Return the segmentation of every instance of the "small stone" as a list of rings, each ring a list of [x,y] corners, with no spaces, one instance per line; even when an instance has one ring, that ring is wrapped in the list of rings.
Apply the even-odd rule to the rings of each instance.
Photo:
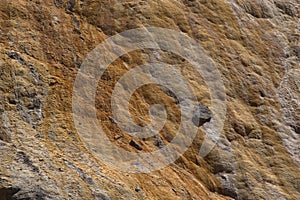
[[[203,125],[205,123],[210,121],[212,117],[212,113],[210,109],[207,106],[203,105],[200,104],[197,109],[193,118],[192,119],[192,120],[194,124],[194,125],[199,127]]]
[[[300,134],[300,123],[296,123],[298,124],[290,125],[290,127],[296,132],[294,133]]]

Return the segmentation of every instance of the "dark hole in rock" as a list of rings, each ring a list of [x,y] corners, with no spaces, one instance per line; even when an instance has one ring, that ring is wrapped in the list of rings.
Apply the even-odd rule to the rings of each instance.
[[[142,150],[142,147],[137,143],[133,140],[131,140],[129,144],[135,148],[140,151]]]
[[[141,190],[141,188],[140,187],[136,187],[135,190],[136,192],[140,192]]]
[[[20,188],[14,187],[6,187],[4,188],[0,188],[0,200],[14,200],[17,198],[14,198],[14,194],[15,194],[20,191]]]
[[[298,134],[300,134],[300,123],[292,125],[289,126],[294,129],[294,131]]]
[[[259,91],[261,97],[265,97],[265,95],[263,91]]]
[[[7,98],[10,105],[11,104],[15,105],[19,102],[18,101],[15,96],[16,95],[11,95],[13,94],[9,95]]]

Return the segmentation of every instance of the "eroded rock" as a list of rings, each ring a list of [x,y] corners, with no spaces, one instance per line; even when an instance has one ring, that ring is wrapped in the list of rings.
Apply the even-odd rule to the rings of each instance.
[[[209,108],[207,106],[203,105],[199,105],[196,111],[194,116],[193,116],[192,120],[195,126],[201,126],[205,123],[210,121],[213,115]]]
[[[62,0],[44,1],[0,1],[0,41],[1,45],[0,58],[0,109],[2,117],[0,121],[0,199],[44,199],[48,200],[75,199],[201,199],[227,200],[232,199],[246,200],[251,199],[299,199],[299,135],[297,94],[298,74],[289,74],[299,68],[299,2],[295,0],[254,1],[248,0],[230,1],[141,1],[137,2],[113,1],[96,1]],[[188,151],[175,162],[166,167],[151,173],[140,162],[128,161],[143,173],[137,174],[130,174],[118,171],[102,162],[94,153],[102,140],[96,140],[91,136],[85,136],[96,143],[89,151],[74,125],[72,113],[72,93],[74,80],[87,54],[107,38],[115,34],[133,28],[149,27],[162,27],[182,32],[200,44],[219,70],[225,87],[228,111],[223,130],[220,139],[215,147],[219,151],[213,151],[205,158],[199,157],[199,151],[206,133],[200,128]],[[158,103],[165,106],[168,116],[166,123],[155,138],[137,140],[120,129],[115,121],[111,118],[111,95],[118,80],[132,68],[151,62],[167,63],[177,68],[193,89],[195,96],[203,102],[192,120],[195,125],[199,127],[210,121],[214,116],[207,106],[210,101],[215,101],[200,74],[193,69],[193,63],[189,63],[179,56],[167,51],[153,49],[130,52],[112,63],[99,81],[96,98],[97,118],[111,143],[133,153],[142,153],[160,150],[166,146],[176,137],[181,120],[178,105],[185,97],[179,99],[170,91],[150,84],[133,93],[130,104],[130,114],[138,123],[142,121],[149,122],[149,105]],[[184,49],[185,44],[179,42],[178,49]],[[283,80],[286,73],[294,76]],[[138,192],[135,191],[137,185],[143,189]],[[111,153],[107,148],[100,153]],[[86,87],[84,91],[88,95],[90,90]],[[207,81],[214,82],[214,76]],[[87,125],[82,121],[82,127]],[[171,75],[167,77],[173,80]]]

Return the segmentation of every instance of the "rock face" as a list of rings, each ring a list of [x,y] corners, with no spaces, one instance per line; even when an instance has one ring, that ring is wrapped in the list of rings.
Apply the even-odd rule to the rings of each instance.
[[[0,0],[0,189],[0,200],[43,199],[47,200],[78,199],[232,199],[244,200],[277,199],[295,200],[300,199],[300,117],[300,4],[298,0],[245,0],[139,1],[53,0],[49,1],[35,0]],[[97,149],[88,149],[74,123],[72,107],[73,86],[78,72],[88,53],[107,38],[125,30],[150,26],[166,28],[185,34],[201,45],[220,73],[225,87],[227,112],[223,130],[213,150],[204,158],[199,155],[199,150],[205,138],[205,129],[200,126],[196,135],[186,152],[173,163],[163,168],[146,173],[130,173],[119,171],[105,164],[96,156]],[[95,99],[98,120],[111,143],[129,152],[142,154],[162,149],[175,138],[181,119],[181,111],[178,104],[183,101],[171,91],[153,84],[148,84],[136,90],[130,99],[129,112],[135,123],[143,127],[151,124],[150,105],[157,104],[164,105],[167,116],[164,125],[156,136],[141,139],[124,132],[114,119],[110,104],[114,88],[119,79],[131,69],[147,63],[167,63],[180,71],[191,87],[195,96],[203,105],[207,105],[204,121],[196,122],[197,126],[214,119],[215,115],[210,115],[209,110],[212,106],[211,92],[202,76],[197,73],[191,64],[178,55],[166,51],[148,48],[129,52],[114,61],[105,71],[99,81]],[[167,78],[172,79],[172,74],[166,74]]]

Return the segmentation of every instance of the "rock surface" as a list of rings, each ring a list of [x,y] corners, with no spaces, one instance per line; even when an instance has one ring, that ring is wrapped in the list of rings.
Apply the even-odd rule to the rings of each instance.
[[[276,199],[300,200],[300,137],[299,133],[300,109],[300,74],[300,4],[298,0],[237,0],[145,1],[52,0],[47,1],[37,0],[0,0],[0,200],[43,199],[47,200],[78,199],[233,199],[245,200]],[[87,54],[108,37],[129,29],[145,27],[151,26],[167,28],[183,33],[197,41],[204,49],[220,72],[226,89],[226,99],[227,113],[223,131],[217,144],[205,158],[199,157],[199,150],[205,136],[205,131],[201,126],[189,149],[174,163],[162,169],[153,172],[132,174],[118,171],[105,164],[95,157],[95,153],[87,149],[74,125],[72,110],[72,95],[74,82],[79,69]],[[152,121],[149,115],[150,105],[157,104],[164,105],[168,115],[165,125],[156,137],[140,139],[123,132],[114,120],[110,105],[110,100],[114,86],[120,77],[130,69],[151,62],[161,62],[176,66],[189,82],[197,99],[204,105],[211,107],[210,92],[201,76],[197,74],[191,65],[179,56],[160,50],[146,49],[131,52],[117,59],[105,72],[99,82],[96,98],[97,117],[108,137],[113,144],[131,152],[151,152],[162,148],[174,138],[180,123],[179,99],[171,91],[150,84],[138,89],[131,98],[130,113],[136,123],[144,127]],[[131,140],[141,148],[130,145]]]

